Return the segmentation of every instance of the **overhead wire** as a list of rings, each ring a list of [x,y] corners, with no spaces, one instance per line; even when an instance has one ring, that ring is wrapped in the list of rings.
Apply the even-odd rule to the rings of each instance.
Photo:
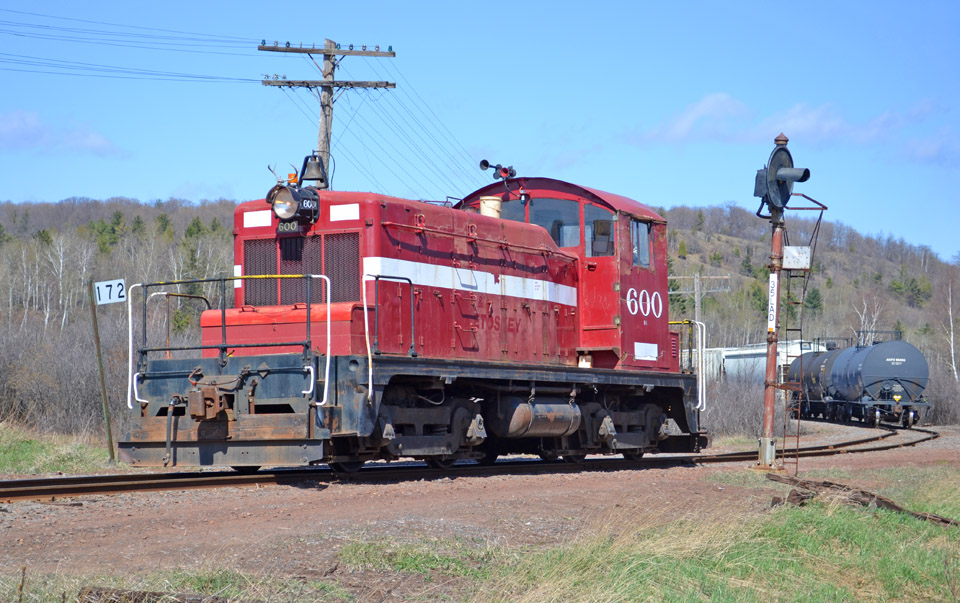
[[[105,22],[85,19],[74,18],[19,10],[0,8],[0,12],[12,13],[61,20],[111,26],[150,31],[160,31],[169,33],[186,34],[208,38],[212,38],[228,40],[247,40],[245,38],[234,36],[225,36],[214,34],[167,29]]]
[[[429,175],[424,172],[421,166],[410,160],[407,154],[403,153],[380,131],[369,123],[362,115],[358,115],[356,126],[369,137],[371,141],[377,145],[401,170],[408,171],[400,162],[397,157],[403,157],[406,162],[424,178],[423,182],[425,183],[431,180]],[[376,139],[378,139],[391,148],[392,152],[388,152],[381,143]],[[438,198],[443,198],[442,189]],[[363,124],[370,126],[369,131]]]
[[[127,79],[145,79],[187,81],[207,81],[245,83],[251,83],[261,81],[250,78],[242,78],[160,71],[99,64],[14,54],[10,53],[0,53],[0,63],[54,69],[59,71],[42,71],[34,69],[14,68],[0,68],[7,71],[19,71],[45,73],[51,73],[61,75],[84,75],[94,77],[109,77]],[[80,73],[70,73],[72,71]]]
[[[296,89],[292,92],[285,87],[280,89],[285,92],[286,96],[312,124],[316,124],[319,120],[319,112],[310,108],[310,104],[305,101],[296,93],[302,89]],[[344,147],[338,147],[337,152],[343,151],[350,158],[352,163],[357,170],[370,184],[374,190],[384,191],[385,190],[373,173],[369,168],[363,165]],[[331,157],[336,153],[331,152]]]
[[[404,81],[403,93],[412,98],[414,95],[419,102],[418,107],[422,106],[426,108],[434,118],[434,123],[438,124],[442,128],[451,144],[458,149],[468,165],[472,164],[475,160],[459,140],[453,134],[449,129],[420,95],[415,88],[404,75],[400,72],[398,67],[388,62],[385,66],[388,71],[393,71],[397,79]],[[478,175],[478,180],[484,180],[483,184],[486,184],[485,180]],[[421,109],[421,111],[426,118],[426,113]],[[412,95],[406,92],[408,88]]]
[[[394,100],[407,114],[415,122],[417,127],[411,126],[412,130],[420,135],[420,133],[429,137],[435,146],[431,147],[440,159],[440,150],[447,156],[447,165],[458,171],[464,176],[469,188],[476,186],[470,182],[477,182],[479,178],[474,170],[468,170],[466,166],[469,162],[465,164],[459,160],[455,159],[449,149],[450,145],[438,139],[427,126],[427,124],[435,125],[437,123],[441,123],[435,112],[432,120],[420,109],[426,120],[426,124],[417,117],[402,100],[398,94]],[[381,74],[375,65],[370,65],[380,78],[385,78],[388,76]],[[397,110],[398,115],[404,115]],[[440,132],[439,127],[436,131]]]
[[[373,101],[368,104],[372,109],[388,127],[379,129],[390,131],[404,139],[408,147],[422,159],[424,165],[428,167],[441,181],[445,181],[447,185],[451,187],[451,192],[455,193],[459,187],[451,178],[449,174],[437,168],[436,164],[398,122],[383,111],[378,102]],[[369,96],[369,91],[364,90],[360,92],[368,92],[365,96]],[[348,76],[352,78],[348,71],[344,71]],[[369,122],[365,122],[369,125],[374,128]],[[385,105],[390,106],[389,101]]]
[[[404,186],[416,195],[416,189],[387,163],[385,155],[401,173],[411,173],[396,157],[400,156],[425,178],[421,185],[426,185],[431,179],[416,162],[409,158],[410,153],[401,152],[384,134],[394,131],[400,143],[407,146],[445,186],[458,187],[453,177],[469,185],[478,177],[454,156],[458,153],[470,160],[469,155],[404,76],[391,66],[417,98],[402,90],[426,121],[421,121],[396,94],[388,94],[389,102],[379,103],[384,94],[374,97],[372,90],[362,90],[361,102],[354,109],[352,100],[348,100],[353,110],[342,131],[334,141],[366,180],[382,189],[369,160],[371,154]],[[211,50],[214,46],[240,49],[257,42],[248,38],[91,20],[3,8],[0,12],[38,18],[92,25],[97,27],[69,26],[0,19],[0,35],[31,39],[189,53],[250,56],[246,53]],[[0,52],[0,71],[20,72],[87,77],[165,81],[239,83],[260,83],[259,79],[195,74],[72,61]],[[373,152],[363,136],[354,137],[367,154],[367,164],[362,163],[340,138],[353,128],[360,130],[382,153]],[[309,121],[319,121],[319,115],[300,96],[281,88],[287,97]],[[362,109],[368,105],[384,127],[375,125],[365,118]],[[440,137],[436,136],[426,125],[433,125]],[[383,145],[389,146],[394,152],[388,153]],[[429,158],[435,155],[439,161],[435,162]],[[320,66],[313,61],[314,66],[321,72]],[[380,78],[386,79],[374,68]]]

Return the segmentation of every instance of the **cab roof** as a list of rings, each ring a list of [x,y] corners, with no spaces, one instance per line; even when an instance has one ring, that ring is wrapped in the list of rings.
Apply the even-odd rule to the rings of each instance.
[[[649,207],[627,197],[551,178],[537,177],[509,179],[506,184],[512,194],[518,194],[521,187],[529,194],[541,193],[547,191],[555,191],[582,197],[610,208],[627,214],[657,222],[666,223],[665,219]],[[480,197],[490,195],[499,196],[505,193],[504,182],[498,181],[473,192],[466,196],[457,206],[473,205]]]

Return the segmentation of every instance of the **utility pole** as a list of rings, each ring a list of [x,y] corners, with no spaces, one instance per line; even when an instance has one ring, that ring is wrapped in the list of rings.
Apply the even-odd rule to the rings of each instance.
[[[283,47],[276,42],[272,45],[267,45],[265,39],[257,49],[261,51],[306,54],[313,59],[313,55],[323,54],[322,70],[323,80],[262,79],[262,85],[268,86],[320,88],[320,96],[321,112],[319,122],[317,153],[321,160],[324,173],[324,181],[318,183],[317,188],[328,188],[329,182],[330,153],[334,96],[334,89],[355,88],[396,88],[396,83],[381,81],[336,81],[335,71],[339,61],[336,57],[353,56],[392,58],[397,56],[390,46],[387,51],[381,51],[378,45],[374,50],[367,50],[367,46],[363,45],[360,50],[355,50],[352,44],[345,50],[332,40],[326,39],[322,48],[297,46],[291,46],[288,41]]]
[[[671,295],[693,295],[695,303],[695,315],[694,320],[698,322],[702,322],[701,312],[702,304],[702,299],[705,294],[724,292],[730,292],[730,275],[716,276],[701,276],[698,272],[691,276],[669,276],[668,278],[674,280],[680,280],[693,279],[693,290],[686,289],[673,291],[668,292]],[[704,289],[702,281],[720,280],[721,284],[715,287]]]

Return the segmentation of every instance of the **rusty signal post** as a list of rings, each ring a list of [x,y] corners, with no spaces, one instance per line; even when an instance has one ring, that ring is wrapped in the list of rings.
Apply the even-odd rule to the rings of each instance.
[[[780,288],[780,278],[783,265],[784,237],[784,213],[791,196],[794,183],[807,181],[811,175],[808,169],[794,167],[792,156],[787,148],[788,139],[782,132],[775,140],[775,147],[765,167],[757,172],[754,195],[762,200],[756,216],[769,219],[772,226],[772,244],[768,293],[767,338],[767,350],[764,397],[763,429],[759,444],[758,468],[773,468],[775,461],[774,419],[777,382],[777,353],[779,322]],[[762,214],[765,205],[769,213]]]

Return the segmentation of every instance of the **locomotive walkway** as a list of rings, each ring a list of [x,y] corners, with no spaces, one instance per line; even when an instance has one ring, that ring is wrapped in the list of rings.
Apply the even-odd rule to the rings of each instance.
[[[430,468],[419,464],[400,462],[391,465],[373,464],[355,473],[337,473],[328,468],[295,468],[264,470],[253,473],[239,473],[235,471],[120,474],[116,475],[60,477],[0,481],[0,501],[9,502],[29,500],[53,503],[64,498],[98,494],[267,485],[292,485],[313,482],[347,481],[352,482],[396,482],[469,476],[572,473],[586,471],[613,471],[684,466],[713,463],[749,462],[757,460],[757,451],[751,450],[742,452],[691,455],[687,454],[661,455],[635,460],[605,458],[588,460],[580,463],[519,459],[500,461],[493,465],[459,464],[448,470]],[[801,447],[798,452],[799,457],[807,457],[874,452],[916,445],[939,437],[939,432],[915,428],[910,430],[887,429],[873,436],[827,445]],[[904,442],[898,435],[913,434],[918,435]],[[787,453],[791,458],[794,451],[787,449]]]

